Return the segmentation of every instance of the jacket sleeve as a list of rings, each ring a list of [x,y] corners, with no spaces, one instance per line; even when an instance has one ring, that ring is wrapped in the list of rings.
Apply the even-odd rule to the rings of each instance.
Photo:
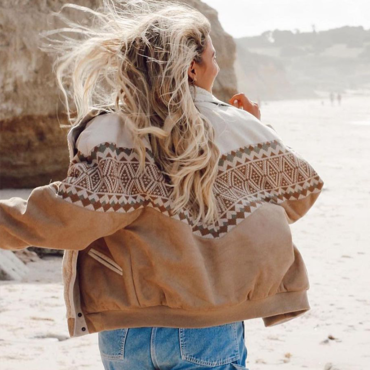
[[[54,182],[48,185],[35,188],[27,200],[16,197],[0,201],[0,249],[19,250],[31,246],[54,249],[81,250],[85,248],[96,239],[112,234],[119,229],[125,227],[137,217],[139,211],[127,213],[103,212],[94,211],[67,201],[57,193],[64,182]]]
[[[323,179],[304,156],[287,144],[283,138],[272,125],[260,120],[254,120],[259,125],[261,136],[260,141],[252,150],[253,158],[250,162],[250,167],[247,173],[247,179],[251,184],[251,192],[256,194],[263,201],[273,203],[283,207],[286,212],[286,217],[289,224],[292,224],[304,216],[314,204],[321,193],[324,185]]]
[[[288,223],[292,224],[304,216],[314,204],[321,193],[324,185],[324,181],[309,162],[298,152],[288,145],[287,145],[279,139],[274,142],[275,148],[275,152],[270,161],[271,165],[267,166],[266,178],[271,181],[265,181],[268,196],[267,200],[281,206],[285,209]]]
[[[313,167],[309,161],[299,152],[287,144],[283,138],[272,125],[263,121],[253,119],[257,126],[260,137],[258,137],[259,143],[248,149],[251,150],[251,156],[246,174],[247,182],[250,186],[250,190],[253,195],[251,199],[255,197],[261,201],[277,204],[285,209],[287,221],[290,225],[304,216],[314,204],[323,190],[324,182],[322,178]],[[256,132],[251,130],[251,136]]]

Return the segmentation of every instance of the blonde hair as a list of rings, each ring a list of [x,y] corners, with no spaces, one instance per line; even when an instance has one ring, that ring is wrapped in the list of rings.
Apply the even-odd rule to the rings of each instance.
[[[70,27],[41,32],[41,36],[46,38],[49,43],[43,44],[42,49],[47,52],[57,52],[58,56],[53,65],[56,70],[56,77],[65,99],[68,118],[72,125],[76,124],[93,109],[112,111],[122,115],[133,133],[135,149],[139,156],[140,170],[144,172],[145,158],[145,148],[142,137],[148,135],[154,157],[159,167],[172,183],[173,212],[177,212],[184,208],[189,210],[196,224],[201,219],[204,224],[214,223],[218,218],[217,204],[213,191],[213,185],[217,174],[220,151],[214,142],[215,134],[214,129],[208,119],[197,110],[193,100],[191,89],[195,89],[187,73],[192,60],[202,64],[201,55],[205,49],[211,26],[207,18],[195,9],[187,5],[173,1],[145,0],[103,0],[103,6],[95,10],[73,4],[66,4],[55,14]],[[66,7],[83,11],[93,18],[90,26],[86,26],[75,22],[60,13]],[[69,100],[71,96],[76,107],[76,117],[72,120]],[[77,33],[77,38],[67,37],[64,33]],[[62,40],[52,39],[50,35],[63,36]]]

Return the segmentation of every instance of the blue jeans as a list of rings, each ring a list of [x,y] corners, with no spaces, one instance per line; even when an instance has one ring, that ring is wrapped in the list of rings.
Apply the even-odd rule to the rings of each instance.
[[[222,325],[202,328],[178,328],[154,327],[124,328],[113,330],[98,332],[98,340],[101,357],[105,370],[198,370],[202,369],[227,370],[239,370],[246,369],[247,350],[244,342],[245,334],[244,321],[239,321]]]

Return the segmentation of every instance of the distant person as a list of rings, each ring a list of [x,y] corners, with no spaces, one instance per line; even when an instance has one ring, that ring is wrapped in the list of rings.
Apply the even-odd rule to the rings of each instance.
[[[339,92],[337,96],[338,104],[341,105],[341,100],[342,98],[340,93]]]
[[[331,105],[335,104],[334,103],[334,93],[332,92],[330,93],[330,97]]]

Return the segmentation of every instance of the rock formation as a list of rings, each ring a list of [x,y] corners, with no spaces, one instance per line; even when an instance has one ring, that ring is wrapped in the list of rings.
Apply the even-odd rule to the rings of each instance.
[[[8,250],[0,250],[0,280],[16,280],[21,281],[27,274],[29,270],[25,263],[14,253]]]

